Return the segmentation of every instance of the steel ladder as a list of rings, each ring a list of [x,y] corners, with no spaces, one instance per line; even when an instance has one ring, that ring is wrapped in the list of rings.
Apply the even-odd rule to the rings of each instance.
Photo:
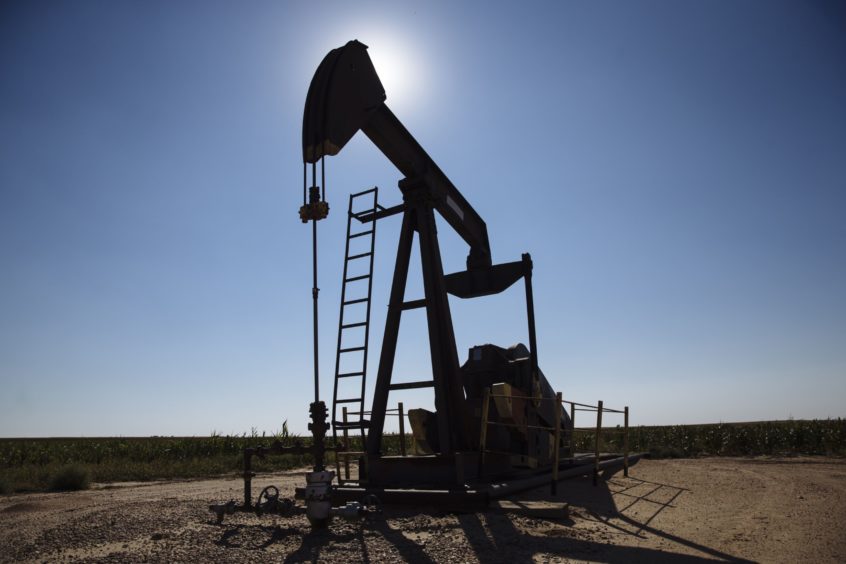
[[[378,186],[350,195],[341,295],[333,396],[332,421],[333,437],[338,445],[338,431],[342,432],[346,439],[348,430],[358,429],[361,434],[362,445],[365,438],[365,430],[369,424],[369,420],[365,419],[365,396],[373,272],[376,230],[376,213],[385,209],[378,204]],[[357,396],[338,398],[339,384],[342,380],[348,381],[360,379],[359,392]],[[347,320],[349,306],[364,304],[365,319]],[[365,243],[360,250],[370,248],[366,251],[350,254],[351,240],[369,236],[369,246]],[[350,265],[361,260],[369,261],[366,273],[350,276]],[[363,327],[363,342],[344,343],[344,334],[360,333]],[[360,355],[360,364],[352,360],[344,365],[347,371],[352,364],[356,369],[342,373],[342,358],[348,358],[347,355]],[[354,297],[350,299],[350,286],[367,283],[366,297],[352,291]],[[372,195],[372,205],[354,212],[357,202]],[[353,219],[364,225],[370,224],[368,229],[352,233]],[[343,413],[343,417],[339,419],[339,410]],[[355,408],[349,411],[348,406]]]

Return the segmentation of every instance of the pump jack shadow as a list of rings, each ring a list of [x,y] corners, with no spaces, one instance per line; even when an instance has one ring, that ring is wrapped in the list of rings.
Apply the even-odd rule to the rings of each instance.
[[[354,540],[358,540],[362,551],[362,560],[366,562],[370,560],[367,556],[367,549],[363,537],[363,531],[360,527],[354,532],[347,532],[340,534],[334,533],[330,529],[312,529],[302,537],[301,545],[293,552],[287,555],[284,561],[285,563],[304,562],[319,562],[321,549],[332,542],[349,542]]]
[[[387,521],[379,521],[367,526],[356,526],[355,531],[343,534],[337,534],[327,530],[313,530],[303,536],[300,546],[285,558],[284,563],[303,562],[319,562],[321,548],[332,542],[341,542],[357,540],[361,551],[359,555],[362,562],[368,563],[372,561],[370,557],[365,537],[366,531],[372,531],[372,535],[380,535],[399,552],[400,556],[406,561],[434,564],[434,560],[426,554],[421,546],[404,536],[401,531],[392,527]],[[377,557],[376,562],[382,559]]]
[[[636,538],[645,538],[645,533],[661,537],[680,546],[699,551],[702,555],[683,554],[649,547],[625,546],[608,542],[598,542],[570,535],[574,521],[569,519],[552,521],[550,528],[535,534],[520,530],[508,515],[491,512],[459,516],[459,521],[480,562],[497,561],[507,557],[508,561],[516,563],[533,563],[538,553],[560,557],[612,563],[621,562],[694,563],[719,561],[732,562],[751,562],[657,529],[649,525],[661,512],[674,507],[673,503],[688,489],[670,485],[629,478],[615,477],[603,474],[597,486],[593,488],[588,477],[560,482],[559,491],[555,499],[569,502],[574,509],[571,514],[582,519],[601,523],[610,528],[618,535],[629,535]],[[550,499],[548,487],[521,495],[520,499],[525,501]],[[626,514],[635,504],[655,506],[654,511],[647,510],[645,515],[635,518]],[[670,497],[662,503],[648,497],[663,488]],[[641,496],[629,493],[639,486],[654,486]],[[625,503],[618,508],[614,496],[625,499]]]
[[[246,550],[264,550],[275,544],[287,545],[294,550],[286,555],[284,562],[317,562],[327,546],[332,553],[341,548],[354,560],[373,562],[382,560],[384,552],[371,556],[374,544],[384,542],[392,546],[404,561],[430,563],[438,559],[424,544],[416,541],[415,535],[441,536],[448,531],[452,539],[460,530],[458,542],[469,544],[480,562],[496,562],[531,563],[540,554],[557,557],[610,563],[647,562],[668,563],[745,562],[749,561],[664,531],[651,524],[658,515],[676,507],[677,501],[690,489],[606,472],[602,474],[597,486],[593,486],[589,477],[564,480],[558,484],[558,494],[551,497],[548,486],[520,494],[511,499],[520,507],[520,502],[543,501],[568,502],[571,517],[551,519],[534,518],[526,529],[520,527],[520,519],[502,511],[462,512],[452,513],[456,520],[447,519],[436,525],[413,526],[405,531],[402,522],[422,513],[444,518],[444,511],[419,509],[386,508],[384,516],[371,522],[349,523],[342,527],[331,525],[328,529],[316,530],[303,526],[256,525],[234,524],[226,528],[217,544],[226,548]],[[672,545],[667,549],[616,544],[613,538],[646,539],[648,535],[660,537]],[[613,536],[611,541],[605,533],[596,541],[585,534],[587,530],[574,528],[578,521],[600,523]],[[682,554],[673,548],[684,549],[695,554]],[[289,544],[299,538],[299,547]]]
[[[284,562],[319,562],[321,555],[321,549],[330,544],[358,543],[360,550],[360,561],[371,562],[365,536],[370,534],[381,537],[395,548],[403,559],[410,562],[435,563],[433,559],[427,555],[421,546],[404,536],[401,531],[393,527],[387,521],[381,520],[370,523],[350,524],[344,532],[334,532],[331,526],[327,529],[314,529],[303,527],[281,527],[277,525],[260,525],[232,524],[227,527],[216,544],[228,549],[262,551],[278,543],[283,543],[286,538],[301,537],[300,545],[285,557]]]
[[[284,543],[285,539],[296,538],[301,538],[301,542],[297,548],[286,556],[284,562],[317,562],[320,557],[320,552],[322,547],[332,542],[339,543],[345,543],[358,540],[362,550],[362,560],[368,562],[367,549],[363,536],[363,530],[360,526],[354,531],[346,531],[338,534],[329,529],[315,529],[304,527],[255,524],[232,524],[227,526],[216,544],[228,549],[255,551],[262,551],[278,543]]]
[[[301,531],[295,528],[289,527],[282,528],[277,525],[259,525],[232,524],[227,526],[225,530],[216,544],[227,549],[256,550],[263,550],[283,539],[286,535],[297,534]],[[265,540],[256,539],[252,538],[256,533],[260,533],[260,537],[267,535]],[[243,536],[245,540],[239,540]]]

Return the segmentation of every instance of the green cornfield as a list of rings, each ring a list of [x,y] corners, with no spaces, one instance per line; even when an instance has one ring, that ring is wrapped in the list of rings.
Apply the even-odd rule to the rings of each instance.
[[[88,438],[0,439],[0,486],[9,491],[46,490],[53,476],[69,465],[79,466],[87,470],[93,482],[130,481],[182,478],[226,473],[235,469],[243,462],[242,450],[248,446],[256,446],[262,441],[249,436],[214,436],[210,437]],[[273,461],[283,467],[295,466],[303,462],[288,456],[287,460]]]
[[[713,456],[816,455],[839,456],[846,455],[846,420],[838,418],[821,420],[802,420],[662,426],[639,426],[629,428],[629,451],[634,452],[643,452],[657,458],[668,458]],[[603,427],[600,436],[600,450],[604,452],[621,452],[623,448],[623,428],[617,427]],[[593,451],[595,447],[595,430],[586,429],[575,434],[576,451]]]
[[[70,466],[85,469],[93,482],[138,481],[191,478],[235,474],[243,467],[243,448],[267,445],[277,439],[288,446],[298,439],[308,444],[309,439],[291,436],[283,426],[283,432],[273,435],[253,433],[232,436],[186,437],[98,438],[0,439],[0,493],[46,490],[57,474]],[[629,429],[629,451],[644,452],[657,457],[741,456],[846,455],[846,419],[834,419],[639,427]],[[255,470],[261,472],[307,466],[311,461],[310,456],[281,455],[254,459]],[[623,448],[623,429],[619,427],[604,427],[600,436],[600,449],[604,452],[621,452]],[[588,429],[575,433],[576,451],[591,452],[595,447],[595,431]],[[383,444],[387,454],[399,454],[399,435],[386,435]],[[355,440],[350,448],[358,451],[361,447]],[[406,435],[406,443],[411,453],[411,437]]]
[[[70,467],[85,469],[92,482],[145,481],[160,479],[180,479],[233,474],[243,469],[243,450],[248,447],[268,446],[278,439],[285,446],[293,445],[296,440],[308,445],[311,437],[300,438],[287,432],[286,426],[281,433],[268,435],[255,433],[225,436],[214,434],[208,437],[135,437],[0,439],[0,494],[24,491],[42,491],[48,489],[56,476]],[[262,458],[254,457],[252,461],[253,469],[259,472],[276,471],[306,466],[312,463],[311,455],[274,455]],[[386,435],[383,444],[388,454],[400,454],[398,435]],[[360,441],[351,440],[350,450],[361,450]],[[328,460],[334,464],[334,457],[328,454]],[[410,435],[406,444],[411,445]]]

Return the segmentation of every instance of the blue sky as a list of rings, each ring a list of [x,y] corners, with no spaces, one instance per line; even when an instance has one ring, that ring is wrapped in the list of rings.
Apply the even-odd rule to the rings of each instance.
[[[495,262],[512,261],[528,250],[534,258],[539,361],[550,382],[572,400],[631,406],[633,425],[846,416],[846,15],[838,2],[749,2],[358,3],[308,2],[3,2],[0,15],[0,436],[186,435],[280,429],[283,419],[303,433],[311,394],[310,230],[296,219],[301,197],[300,121],[309,80],[325,52],[355,37],[368,45],[391,107],[487,222]],[[321,349],[322,397],[331,396],[347,194],[378,184],[384,206],[399,203],[398,173],[361,134],[326,164],[331,217],[320,224]],[[451,303],[461,359],[472,344],[526,342],[522,291],[517,287],[499,296]],[[379,348],[399,225],[396,217],[379,224],[371,346]],[[396,379],[425,378],[430,367],[423,313],[410,312],[402,321]],[[467,246],[441,222],[440,233],[446,271],[462,268]],[[432,405],[426,390],[393,395],[410,407]],[[407,298],[422,293],[413,265]]]

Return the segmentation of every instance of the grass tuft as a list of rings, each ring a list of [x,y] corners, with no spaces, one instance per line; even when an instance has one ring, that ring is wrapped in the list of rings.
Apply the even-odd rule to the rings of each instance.
[[[87,469],[79,465],[72,464],[61,467],[52,477],[48,488],[52,491],[74,491],[88,489],[90,482],[90,475]]]

